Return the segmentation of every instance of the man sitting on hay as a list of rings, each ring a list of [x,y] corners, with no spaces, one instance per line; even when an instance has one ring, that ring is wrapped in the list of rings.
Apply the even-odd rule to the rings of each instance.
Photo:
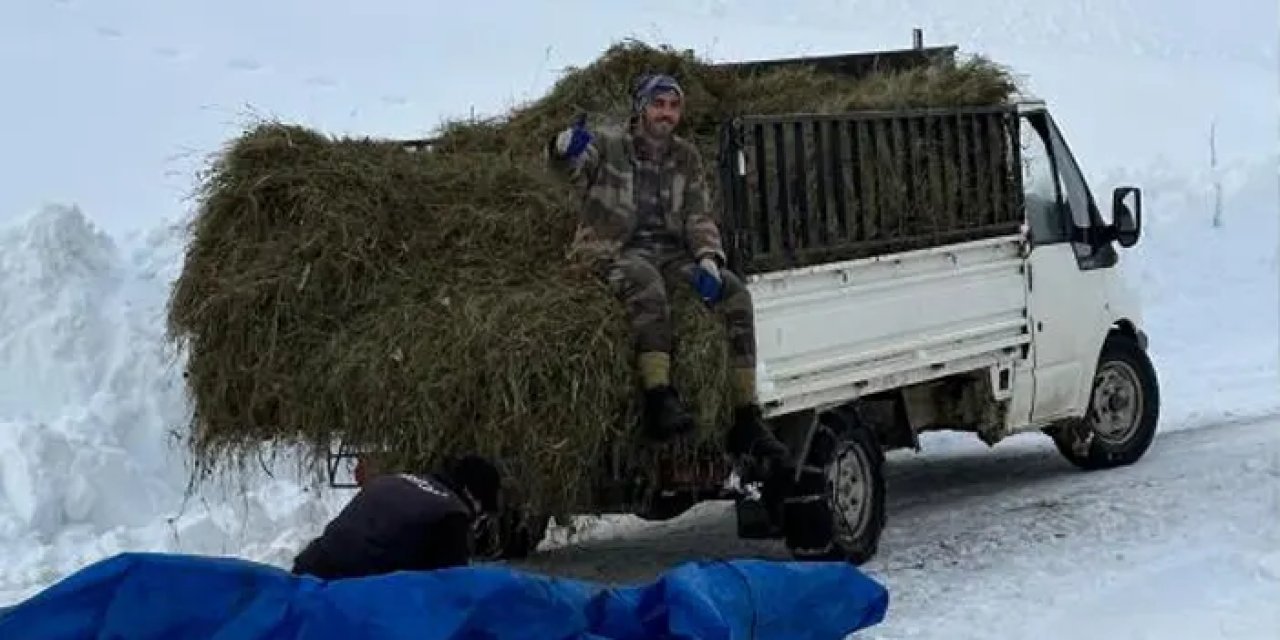
[[[754,319],[751,295],[740,278],[726,269],[720,231],[712,215],[700,153],[692,143],[673,133],[682,118],[684,92],[677,81],[669,75],[651,74],[640,77],[632,93],[632,116],[625,130],[588,132],[583,117],[548,143],[553,165],[567,173],[574,185],[584,191],[582,222],[574,240],[573,252],[592,266],[626,307],[645,393],[646,434],[660,442],[694,430],[695,421],[671,383],[672,317],[665,285],[678,281],[692,284],[704,301],[723,312],[729,336],[735,394],[734,420],[725,445],[731,455],[749,455],[785,466],[789,451],[764,423],[756,395]]]

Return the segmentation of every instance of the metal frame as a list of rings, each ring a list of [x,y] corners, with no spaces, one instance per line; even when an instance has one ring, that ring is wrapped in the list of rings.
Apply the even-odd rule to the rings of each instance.
[[[839,260],[849,260],[1017,233],[1024,221],[1017,105],[865,111],[839,114],[798,114],[740,117],[726,123],[721,129],[720,152],[723,219],[731,268],[745,275]],[[899,232],[905,212],[929,217],[931,232],[908,235],[880,228],[886,220],[898,220]]]
[[[337,479],[339,467],[344,462],[350,460],[358,460],[362,452],[358,451],[352,451],[340,448],[338,452],[331,451],[327,453],[326,460],[326,471],[329,485],[331,488],[352,489],[359,489],[359,484],[355,482],[339,482]]]

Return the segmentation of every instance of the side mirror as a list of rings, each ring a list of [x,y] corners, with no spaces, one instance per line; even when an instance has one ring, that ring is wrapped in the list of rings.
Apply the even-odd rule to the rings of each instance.
[[[1112,223],[1109,235],[1113,237],[1122,247],[1127,248],[1134,246],[1138,241],[1140,236],[1142,215],[1142,199],[1141,190],[1136,187],[1118,187],[1113,191],[1112,212]]]

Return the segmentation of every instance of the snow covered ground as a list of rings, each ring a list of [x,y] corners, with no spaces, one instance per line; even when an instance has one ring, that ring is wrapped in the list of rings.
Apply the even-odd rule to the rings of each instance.
[[[1106,473],[1082,473],[1067,465],[1045,439],[1029,436],[1009,441],[993,451],[967,438],[938,437],[949,441],[944,453],[895,456],[889,468],[889,522],[879,555],[862,568],[888,587],[891,599],[887,619],[863,635],[869,638],[1275,638],[1280,623],[1280,509],[1280,419],[1210,425],[1163,435],[1139,466]],[[731,504],[710,503],[667,523],[636,527],[550,552],[526,564],[546,572],[596,580],[639,580],[652,578],[665,567],[692,557],[786,557],[776,544],[735,539]]]
[[[126,549],[241,555],[283,565],[348,494],[309,490],[286,468],[186,498],[187,467],[174,435],[186,422],[179,363],[163,344],[163,304],[184,248],[176,228],[198,159],[233,133],[242,110],[269,112],[334,131],[417,136],[445,115],[497,110],[546,88],[560,65],[587,61],[615,38],[633,34],[708,50],[714,57],[748,58],[903,45],[913,26],[923,26],[930,42],[954,42],[1012,64],[1052,103],[1103,202],[1113,185],[1132,182],[1145,188],[1145,238],[1122,259],[1145,296],[1152,346],[1165,393],[1163,432],[1147,458],[1132,468],[1100,474],[1075,473],[1041,437],[1019,437],[990,450],[965,436],[926,437],[926,453],[893,456],[889,524],[880,556],[866,567],[892,590],[889,619],[868,635],[881,638],[1029,636],[1066,637],[1277,637],[1280,594],[1280,339],[1276,67],[1277,11],[1273,2],[1246,0],[1227,12],[1147,0],[1031,6],[1009,0],[984,0],[972,11],[938,0],[815,1],[779,17],[774,2],[658,2],[634,9],[570,0],[506,7],[463,3],[446,18],[407,0],[370,2],[362,13],[345,17],[298,0],[265,6],[233,0],[198,9],[125,0],[109,5],[60,0],[0,8],[0,74],[21,100],[0,100],[0,121],[13,123],[0,176],[0,605],[21,600],[83,565]],[[778,545],[737,542],[726,505],[709,503],[670,523],[643,525],[630,518],[607,518],[581,542],[529,561],[531,567],[581,576],[622,580],[653,575],[669,564],[702,556],[744,553],[781,556]],[[350,27],[376,34],[347,49],[329,45]],[[1213,228],[1214,184],[1221,184],[1224,227]],[[1218,165],[1209,166],[1209,127],[1216,122]],[[284,22],[299,38],[276,38]]]

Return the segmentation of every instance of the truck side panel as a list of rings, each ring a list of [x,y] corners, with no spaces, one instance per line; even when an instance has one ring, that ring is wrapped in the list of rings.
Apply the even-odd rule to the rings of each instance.
[[[761,399],[771,415],[841,403],[865,394],[1018,361],[1026,356],[1024,346],[1030,343],[1022,236],[1015,235],[877,257],[838,262],[752,276],[747,280],[755,301]]]

